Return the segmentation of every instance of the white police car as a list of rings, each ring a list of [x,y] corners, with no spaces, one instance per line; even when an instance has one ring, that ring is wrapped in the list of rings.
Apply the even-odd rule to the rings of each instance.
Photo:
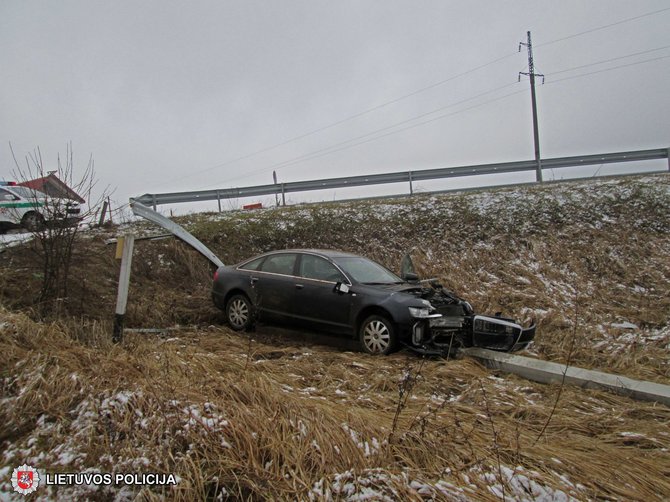
[[[80,208],[78,203],[63,199],[53,198],[42,192],[34,189],[18,185],[14,182],[8,182],[0,181],[0,232],[4,232],[8,229],[22,227],[33,232],[44,227],[47,222],[58,222],[68,224],[77,223],[80,219]]]

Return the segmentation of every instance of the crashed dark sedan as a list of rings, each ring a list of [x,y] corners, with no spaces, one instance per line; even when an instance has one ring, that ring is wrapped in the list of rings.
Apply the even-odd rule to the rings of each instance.
[[[215,305],[224,312],[228,322],[234,330],[248,330],[256,320],[279,321],[305,325],[325,331],[341,333],[358,339],[363,350],[372,354],[388,354],[403,345],[424,354],[448,356],[460,347],[475,346],[504,351],[517,351],[526,347],[535,337],[535,325],[525,328],[513,320],[500,315],[488,316],[475,314],[470,304],[433,281],[420,281],[405,262],[403,279],[376,262],[363,257],[339,251],[298,249],[269,252],[236,265],[220,267],[214,275],[212,295]]]

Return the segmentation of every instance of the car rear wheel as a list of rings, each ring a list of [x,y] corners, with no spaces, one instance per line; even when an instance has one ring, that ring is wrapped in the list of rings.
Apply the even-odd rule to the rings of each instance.
[[[253,307],[248,297],[239,293],[230,298],[226,305],[226,318],[232,329],[236,331],[248,330],[251,326],[253,321]]]
[[[359,337],[361,346],[364,351],[370,354],[377,355],[383,355],[388,354],[394,350],[396,345],[396,335],[394,326],[385,316],[377,315],[373,315],[366,318],[362,323],[359,330]]]
[[[24,215],[21,221],[21,225],[28,230],[32,232],[41,230],[44,227],[45,221],[43,216],[36,212],[29,212]]]

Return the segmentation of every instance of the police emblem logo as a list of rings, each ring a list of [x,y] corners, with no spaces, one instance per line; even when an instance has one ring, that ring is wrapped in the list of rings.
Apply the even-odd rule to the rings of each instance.
[[[11,480],[12,481],[12,485],[15,491],[24,495],[27,495],[33,492],[38,488],[40,479],[38,472],[32,467],[25,464],[14,469]]]

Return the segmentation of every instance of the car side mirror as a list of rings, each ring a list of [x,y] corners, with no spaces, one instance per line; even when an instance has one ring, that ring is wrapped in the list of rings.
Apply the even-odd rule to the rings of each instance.
[[[346,284],[341,282],[337,282],[334,288],[334,292],[336,292],[339,294],[345,294],[349,292],[349,286]]]
[[[400,270],[400,277],[404,280],[408,282],[414,282],[418,281],[419,277],[414,266],[412,259],[409,253],[403,257],[401,261]]]

